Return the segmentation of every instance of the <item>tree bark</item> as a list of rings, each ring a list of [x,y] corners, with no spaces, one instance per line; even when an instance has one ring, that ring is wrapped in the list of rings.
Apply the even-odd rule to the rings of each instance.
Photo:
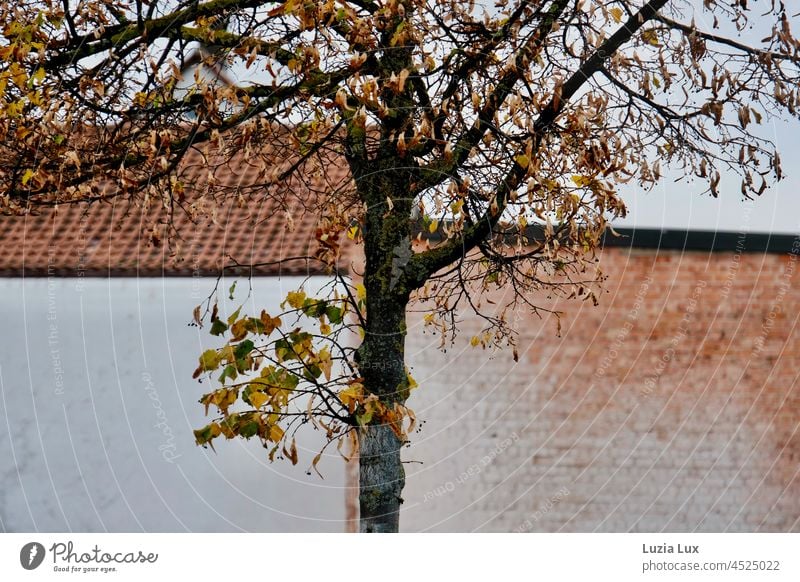
[[[398,531],[400,505],[402,501],[401,494],[405,484],[405,477],[400,450],[402,444],[388,425],[368,425],[360,429],[359,482],[360,533],[392,533]]]
[[[370,393],[377,395],[384,404],[392,407],[395,403],[404,404],[408,396],[408,381],[404,358],[406,329],[405,316],[407,295],[379,294],[376,284],[372,300],[367,293],[367,329],[364,340],[358,350],[358,361],[365,388]],[[388,424],[378,424],[374,422],[359,428],[359,480],[360,532],[365,533],[398,532],[400,506],[402,502],[401,494],[405,484],[405,476],[401,458],[401,448],[403,443]]]
[[[408,397],[408,378],[405,363],[406,308],[413,289],[405,274],[405,268],[411,256],[410,215],[412,201],[407,194],[407,186],[411,178],[408,163],[398,158],[387,132],[380,154],[368,162],[357,154],[364,151],[364,132],[350,124],[348,128],[348,160],[361,198],[367,206],[364,227],[365,265],[363,279],[366,292],[366,305],[364,339],[354,356],[366,393],[377,396],[384,406],[392,408],[397,404],[403,405]],[[360,531],[365,533],[398,532],[401,495],[405,482],[400,450],[404,443],[389,426],[375,418],[359,428],[359,481]]]

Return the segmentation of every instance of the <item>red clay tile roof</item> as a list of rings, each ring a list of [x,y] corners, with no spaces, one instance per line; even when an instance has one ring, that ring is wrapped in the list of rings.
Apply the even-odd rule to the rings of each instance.
[[[0,276],[195,276],[218,275],[222,266],[234,264],[258,264],[252,275],[296,275],[325,273],[325,266],[317,260],[285,260],[313,255],[319,246],[315,236],[318,213],[305,211],[303,195],[312,191],[304,184],[295,185],[293,196],[277,198],[258,195],[258,184],[264,180],[264,171],[236,154],[231,161],[213,170],[214,178],[226,193],[207,212],[193,221],[185,211],[176,208],[171,219],[177,235],[168,241],[163,228],[169,214],[155,203],[148,209],[121,199],[89,204],[67,204],[26,216],[0,216],[3,227],[0,233]],[[209,171],[199,150],[188,154],[180,169],[181,180],[193,186],[194,194],[187,194],[187,200],[203,189]],[[344,191],[349,190],[349,176],[345,163],[327,167],[325,179]],[[356,249],[344,243],[337,268],[347,272]]]

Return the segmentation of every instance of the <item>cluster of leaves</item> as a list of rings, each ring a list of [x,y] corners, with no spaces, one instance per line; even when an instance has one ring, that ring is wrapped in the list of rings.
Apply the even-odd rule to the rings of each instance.
[[[346,343],[353,328],[360,328],[347,314],[355,308],[363,315],[365,292],[363,285],[356,285],[341,297],[336,290],[329,299],[310,298],[303,289],[289,292],[281,305],[283,312],[275,317],[263,310],[258,317],[243,315],[241,306],[225,319],[220,318],[217,301],[207,312],[211,335],[226,338],[226,343],[221,348],[205,350],[200,356],[193,378],[210,377],[219,386],[199,399],[207,416],[212,408],[218,413],[218,418],[194,432],[196,444],[213,447],[214,438],[257,437],[269,452],[270,461],[279,453],[296,465],[298,458],[294,433],[301,424],[310,423],[325,432],[328,442],[338,441],[340,453],[345,440],[357,447],[354,428],[376,423],[388,424],[403,441],[417,424],[413,411],[399,403],[388,405],[366,390],[352,362],[353,348]],[[198,305],[194,315],[196,324],[202,325],[204,317]],[[311,463],[315,469],[321,456],[321,451]],[[238,405],[248,407],[243,410],[234,410]],[[293,321],[290,329],[284,321]]]

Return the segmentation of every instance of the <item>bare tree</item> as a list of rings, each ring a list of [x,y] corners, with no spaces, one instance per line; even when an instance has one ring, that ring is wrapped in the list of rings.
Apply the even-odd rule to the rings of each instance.
[[[426,323],[452,334],[458,309],[473,310],[485,319],[487,329],[472,342],[514,344],[507,314],[521,304],[538,311],[528,292],[539,289],[591,299],[601,278],[592,255],[610,219],[626,213],[617,185],[631,181],[650,188],[670,167],[682,176],[702,179],[716,196],[723,171],[739,173],[743,196],[757,195],[782,174],[779,156],[762,129],[765,121],[798,114],[800,46],[791,29],[794,14],[779,0],[498,0],[489,4],[448,0],[285,0],[131,1],[3,0],[0,21],[5,22],[0,49],[0,199],[5,213],[25,213],[42,206],[122,198],[198,217],[224,197],[235,196],[246,202],[271,198],[284,205],[294,198],[318,218],[319,251],[311,259],[334,266],[345,234],[364,246],[363,286],[344,280],[323,297],[307,297],[302,289],[288,295],[284,314],[220,318],[213,300],[195,315],[229,340],[224,348],[203,353],[197,374],[221,370],[220,387],[202,398],[220,416],[195,434],[201,445],[220,435],[260,438],[271,452],[298,462],[291,431],[309,421],[324,429],[331,442],[349,439],[359,447],[361,531],[396,531],[404,479],[400,451],[414,418],[405,404],[413,383],[405,365],[406,308],[412,300],[423,302]],[[484,314],[477,295],[499,285],[515,291],[509,303]],[[207,69],[225,68],[242,82],[218,83],[199,68],[188,79],[185,64],[199,54]],[[215,177],[246,162],[255,177],[232,185]],[[200,165],[209,170],[202,188],[187,182],[187,167]],[[290,327],[294,316],[314,319],[318,334]],[[343,333],[354,326],[364,339],[350,347]],[[248,406],[238,413],[230,410],[239,400]]]

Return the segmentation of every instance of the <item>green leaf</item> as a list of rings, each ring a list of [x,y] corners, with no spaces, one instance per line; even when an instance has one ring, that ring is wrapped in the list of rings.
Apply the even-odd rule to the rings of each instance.
[[[229,299],[232,300],[234,299],[234,292],[238,281],[234,281],[232,285],[230,286],[229,291]]]
[[[312,298],[306,298],[302,308],[305,315],[309,317],[315,318],[319,317],[326,312],[327,302]]]
[[[238,372],[235,366],[230,364],[224,368],[222,373],[219,378],[219,381],[223,384],[226,378],[230,378],[231,380],[235,380],[238,376]]]
[[[318,379],[322,373],[322,369],[318,365],[314,364],[307,364],[305,368],[303,373],[304,377],[310,380]]]
[[[356,415],[356,419],[359,425],[366,426],[372,420],[373,416],[373,412],[372,410],[366,411],[362,414]]]
[[[223,334],[224,332],[228,330],[228,325],[221,320],[217,319],[217,320],[213,322],[209,332],[213,335],[218,336]]]
[[[250,438],[256,435],[258,431],[259,426],[257,422],[253,421],[249,421],[239,426],[239,435],[245,438]]]
[[[325,311],[325,313],[332,324],[342,324],[343,312],[341,308],[333,306],[328,306]]]
[[[280,339],[275,342],[275,352],[278,362],[282,362],[287,360],[296,359],[296,355],[289,342],[284,339]]]
[[[254,344],[251,340],[247,339],[238,344],[235,349],[234,354],[237,360],[245,358],[254,348]]]

